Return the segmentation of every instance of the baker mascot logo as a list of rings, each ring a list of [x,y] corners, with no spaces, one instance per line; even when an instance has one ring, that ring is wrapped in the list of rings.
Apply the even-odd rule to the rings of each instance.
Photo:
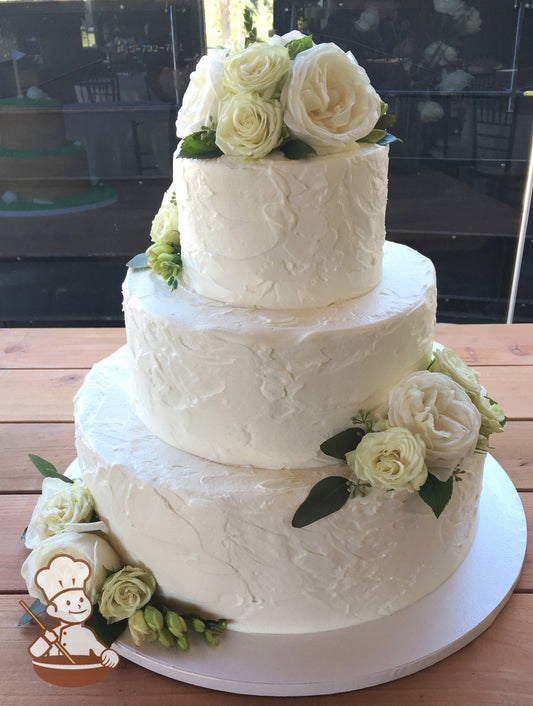
[[[58,624],[49,630],[33,615],[43,632],[31,645],[28,650],[33,659],[33,666],[39,677],[51,683],[62,686],[84,686],[101,680],[109,670],[116,667],[119,661],[119,655],[100,641],[93,630],[83,624],[92,615],[93,606],[85,591],[85,585],[90,575],[91,569],[87,562],[74,559],[67,555],[58,555],[51,560],[47,567],[40,569],[36,575],[35,581],[47,599],[46,612],[48,616],[57,619]]]

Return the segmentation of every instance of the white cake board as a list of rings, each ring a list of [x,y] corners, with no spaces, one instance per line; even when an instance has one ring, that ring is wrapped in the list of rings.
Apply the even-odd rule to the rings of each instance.
[[[518,580],[525,554],[527,531],[525,516],[518,494],[504,470],[492,457],[487,456],[480,502],[480,524],[474,543],[466,559],[456,572],[439,588],[413,605],[390,616],[342,630],[300,635],[260,635],[229,631],[222,636],[222,644],[215,651],[198,638],[189,652],[164,648],[155,643],[144,643],[141,649],[136,648],[127,633],[113,644],[121,656],[143,667],[171,678],[207,688],[239,694],[277,696],[302,696],[338,693],[369,687],[408,675],[432,665],[465,646],[490,626],[509,598]]]

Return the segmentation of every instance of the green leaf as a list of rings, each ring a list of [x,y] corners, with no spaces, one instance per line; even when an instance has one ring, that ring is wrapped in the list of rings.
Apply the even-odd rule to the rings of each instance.
[[[323,453],[338,459],[345,460],[346,453],[355,450],[366,432],[360,428],[352,427],[335,435],[321,444],[320,448]]]
[[[46,609],[46,605],[42,603],[39,599],[35,599],[35,601],[31,604],[30,608],[35,615],[37,616],[43,613]],[[19,627],[30,622],[34,622],[32,617],[28,612],[24,612],[18,623]]]
[[[306,159],[312,155],[316,155],[316,152],[313,147],[302,141],[297,139],[293,139],[282,144],[279,148],[286,158],[293,160],[301,160]]]
[[[201,128],[203,129],[188,136],[181,142],[178,157],[202,159],[208,159],[215,158],[222,155],[222,150],[217,146],[215,141],[216,137],[216,131],[209,128]]]
[[[138,254],[134,257],[127,263],[127,267],[134,269],[145,269],[149,267],[148,262],[148,256],[146,252]]]
[[[438,518],[445,508],[451,498],[453,489],[453,475],[449,477],[446,481],[439,480],[435,475],[428,473],[427,479],[423,486],[418,491],[421,498],[432,510],[437,518]]]
[[[340,509],[350,497],[351,487],[350,481],[344,477],[340,476],[331,476],[323,479],[316,484],[311,490],[305,501],[300,505],[295,514],[292,521],[292,526],[296,528],[302,528]]]
[[[285,45],[289,53],[289,57],[292,61],[300,52],[304,51],[313,47],[312,35],[309,35],[302,38],[292,40]]]
[[[108,624],[106,620],[100,613],[97,605],[94,605],[93,614],[85,621],[85,625],[93,629],[100,641],[110,647],[115,640],[119,637],[126,628],[128,623],[127,619],[121,620],[114,623]]]
[[[29,454],[30,459],[37,469],[44,477],[57,478],[67,483],[73,483],[73,480],[59,473],[53,464],[38,456],[33,454]]]
[[[378,121],[374,127],[376,129],[381,129],[386,130],[393,125],[396,121],[396,116],[389,114],[383,114],[378,120]]]

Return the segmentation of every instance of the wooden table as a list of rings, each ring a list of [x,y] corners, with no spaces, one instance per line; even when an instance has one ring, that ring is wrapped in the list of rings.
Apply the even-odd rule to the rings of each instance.
[[[0,331],[0,444],[3,451],[0,478],[0,517],[3,546],[7,548],[0,575],[0,705],[46,706],[111,704],[148,706],[153,703],[198,706],[207,703],[229,705],[245,704],[304,703],[304,698],[283,699],[250,697],[217,692],[176,682],[124,661],[99,684],[71,690],[46,684],[34,674],[27,649],[39,631],[35,626],[17,627],[21,611],[17,602],[27,594],[19,569],[27,553],[19,536],[29,520],[42,480],[28,460],[27,453],[36,453],[54,462],[63,471],[75,456],[72,399],[89,367],[125,342],[123,329],[14,329]],[[533,550],[529,547],[520,581],[507,606],[489,629],[470,645],[443,661],[419,673],[382,685],[354,693],[315,698],[315,702],[328,705],[353,704],[391,705],[498,704],[509,706],[533,703]],[[465,361],[478,369],[490,396],[499,401],[510,419],[504,434],[491,437],[491,452],[507,471],[518,490],[531,528],[533,525],[533,324],[517,325],[488,325],[438,326],[437,340],[457,350]]]

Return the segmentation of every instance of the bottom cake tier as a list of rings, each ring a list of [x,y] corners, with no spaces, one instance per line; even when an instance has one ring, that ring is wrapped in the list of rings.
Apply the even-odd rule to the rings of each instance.
[[[78,457],[83,478],[95,498],[98,514],[108,524],[111,542],[125,561],[146,566],[154,573],[162,599],[200,608],[203,613],[228,619],[230,629],[259,633],[303,633],[339,629],[387,615],[411,604],[440,586],[459,566],[469,551],[476,533],[484,454],[475,454],[462,462],[462,482],[455,484],[452,499],[438,520],[416,493],[370,489],[365,496],[350,500],[341,510],[300,530],[291,526],[292,516],[317,481],[326,476],[349,474],[346,464],[309,469],[271,470],[217,464],[170,447],[151,434],[131,410],[128,399],[129,373],[125,348],[93,367],[76,399],[76,426]]]

